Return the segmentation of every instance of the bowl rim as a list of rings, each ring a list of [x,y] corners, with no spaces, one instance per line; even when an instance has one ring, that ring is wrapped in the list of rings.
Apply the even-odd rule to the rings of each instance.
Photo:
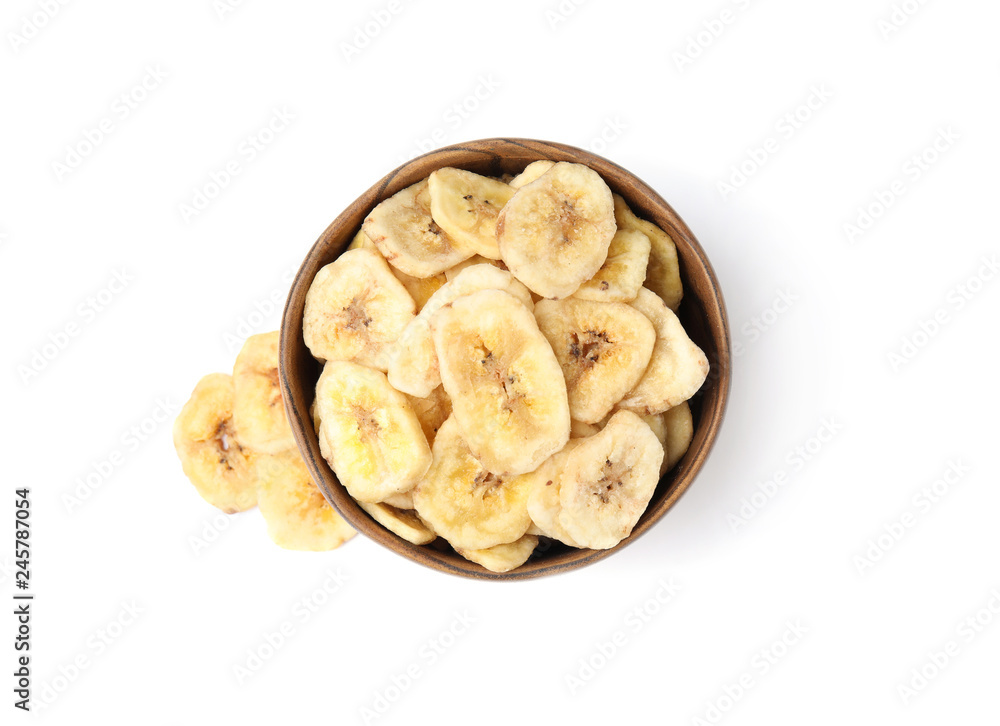
[[[364,192],[331,222],[311,247],[295,275],[282,314],[279,356],[279,381],[286,413],[298,448],[313,479],[331,506],[356,530],[399,555],[437,571],[480,580],[524,580],[570,571],[598,562],[636,541],[665,515],[693,483],[716,442],[731,391],[731,335],[723,295],[714,270],[701,244],[669,203],[639,177],[614,162],[586,150],[560,143],[523,138],[493,137],[441,147],[403,163]],[[517,149],[521,160],[554,159],[582,163],[594,168],[638,216],[666,229],[677,246],[679,257],[690,258],[681,268],[682,280],[692,272],[684,269],[694,260],[700,268],[699,275],[708,284],[710,309],[703,310],[706,334],[716,346],[710,374],[714,391],[709,408],[703,405],[690,448],[681,461],[656,484],[659,490],[666,477],[673,477],[664,496],[648,507],[630,535],[614,547],[604,550],[574,549],[552,561],[532,560],[507,573],[494,573],[471,561],[404,540],[374,521],[345,491],[320,453],[308,404],[298,405],[291,378],[296,368],[296,346],[303,347],[301,307],[313,277],[327,261],[330,247],[340,238],[340,246],[331,260],[342,253],[361,225],[350,221],[367,216],[375,204],[444,166],[469,166],[477,160],[499,165],[513,157],[497,149]],[[415,169],[430,170],[409,182]],[[614,184],[601,169],[620,177]],[[685,279],[686,294],[692,285]]]

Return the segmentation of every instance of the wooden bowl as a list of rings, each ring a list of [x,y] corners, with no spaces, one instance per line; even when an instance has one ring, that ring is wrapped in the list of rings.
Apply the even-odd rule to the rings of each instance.
[[[414,159],[387,175],[348,207],[320,236],[301,266],[294,281],[282,316],[280,357],[280,384],[285,406],[297,444],[314,479],[332,506],[359,532],[412,561],[450,574],[479,579],[508,580],[532,578],[576,569],[610,556],[636,540],[665,515],[692,483],[712,447],[724,415],[731,382],[729,329],[723,298],[713,270],[700,244],[674,210],[649,186],[624,169],[599,156],[571,146],[526,139],[493,138],[446,147]],[[363,512],[339,482],[320,452],[317,435],[309,412],[321,368],[303,342],[302,320],[306,294],[317,272],[344,251],[376,204],[444,167],[456,167],[491,176],[520,173],[529,163],[541,159],[582,163],[597,171],[612,189],[623,196],[635,213],[667,231],[676,242],[685,294],[678,314],[691,338],[704,350],[711,364],[711,373],[699,393],[690,401],[695,424],[693,440],[684,458],[661,479],[648,507],[630,536],[615,547],[604,551],[573,549],[554,541],[544,552],[540,547],[528,562],[508,573],[496,574],[460,557],[442,540],[423,546],[414,545],[389,532]]]

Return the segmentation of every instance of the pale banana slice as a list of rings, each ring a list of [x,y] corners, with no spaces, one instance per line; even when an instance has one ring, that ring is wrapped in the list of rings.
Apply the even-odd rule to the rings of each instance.
[[[570,440],[564,448],[551,457],[532,473],[525,476],[530,477],[531,487],[528,498],[527,507],[535,530],[542,535],[562,542],[569,546],[575,547],[579,546],[562,525],[560,519],[562,508],[560,497],[560,485],[561,475],[570,454],[585,438],[575,438]]]
[[[490,289],[461,297],[436,313],[432,321],[433,338],[443,385],[452,402],[453,416],[470,448],[488,470],[498,475],[516,475],[532,471],[546,459],[564,446],[569,437],[570,420],[565,381],[557,360],[530,311],[522,302],[506,292]]]
[[[473,173],[465,170],[447,167],[433,172],[428,179],[432,218],[455,242],[465,248],[474,250],[479,255],[492,259],[500,259],[500,253],[496,239],[496,223],[500,212],[515,192],[510,186],[498,180]]]
[[[332,361],[326,364],[317,385],[317,409],[321,422],[319,436],[324,454],[341,483],[357,501],[380,502],[388,497],[411,489],[430,467],[431,453],[417,417],[405,396],[391,387],[383,373],[350,362]]]
[[[488,264],[506,271],[507,269],[502,260],[495,260],[484,257],[480,255],[476,255],[455,265],[444,273],[446,280],[450,282],[453,280],[465,269],[472,266],[482,264]]]
[[[390,266],[391,272],[402,284],[413,299],[416,305],[416,310],[419,312],[427,301],[447,280],[444,274],[439,274],[431,277],[423,278],[414,277]],[[381,252],[361,229],[357,234],[347,249],[367,248],[372,250],[381,256]]]
[[[489,265],[476,265],[465,270],[435,293],[413,321],[404,329],[392,351],[388,373],[390,383],[398,390],[417,397],[427,397],[441,382],[439,367],[431,333],[430,322],[435,313],[461,296],[487,289],[496,289],[511,293],[530,310],[534,308],[530,292],[508,272]]]
[[[573,296],[582,299],[609,302],[628,302],[635,298],[645,279],[650,252],[649,238],[643,233],[633,230],[619,229],[611,241],[605,263],[592,279],[584,282]]]
[[[536,293],[547,298],[563,298],[573,294],[583,282],[593,277],[605,262],[610,244],[616,230],[613,201],[610,189],[598,174],[584,165],[559,162],[536,180],[520,188],[502,210],[497,227],[497,236],[502,259],[515,277]]]
[[[227,513],[234,513],[253,508],[257,502],[255,460],[258,455],[240,442],[232,421],[234,389],[232,376],[217,373],[205,376],[198,383],[176,419],[173,428],[173,441],[184,472],[201,496],[209,503]]]
[[[455,550],[464,558],[480,565],[491,572],[500,573],[508,572],[520,566],[528,560],[538,544],[538,537],[527,534],[515,542],[498,545],[490,548],[477,550],[459,549]]]
[[[629,304],[649,319],[656,330],[656,342],[649,365],[638,384],[619,402],[618,407],[640,413],[653,414],[665,411],[687,400],[698,391],[706,379],[709,371],[709,363],[704,353],[688,336],[678,318],[657,295],[643,287],[634,301]]]
[[[528,165],[521,174],[514,177],[508,184],[516,190],[534,181],[540,177],[554,166],[555,162],[548,160],[538,160]]]
[[[410,276],[424,278],[435,276],[472,255],[474,250],[461,245],[454,240],[433,220],[430,209],[430,196],[427,179],[403,190],[376,206],[364,222],[363,230],[378,248],[389,263]]]
[[[689,404],[685,402],[670,409],[661,415],[666,427],[666,436],[664,444],[665,452],[665,464],[666,470],[672,469],[683,457],[689,448],[693,438],[693,419]]]
[[[605,417],[615,404],[638,384],[649,364],[656,337],[652,323],[641,313],[624,303],[612,302],[597,302],[571,298],[557,301],[545,300],[536,303],[535,314],[539,327],[553,349],[565,376],[572,418],[587,423],[596,423]]]
[[[308,551],[328,551],[336,548],[354,536],[355,532],[329,504],[314,483],[297,449],[275,455],[258,457],[256,469],[258,506],[265,520],[269,537],[280,547],[291,550]]]
[[[415,318],[415,302],[405,288],[391,272],[387,263],[377,252],[362,248],[345,251],[338,259],[322,268],[316,275],[307,293],[304,307],[303,328],[304,342],[314,356],[322,361],[333,360],[351,361],[384,371],[388,367],[389,345],[395,341],[409,322]]]
[[[377,522],[390,531],[405,540],[417,545],[427,544],[436,539],[436,534],[420,517],[413,509],[402,509],[383,503],[368,503],[358,501],[359,506]]]
[[[530,488],[529,477],[509,477],[490,473],[472,453],[463,438],[454,414],[447,420],[439,431],[433,447],[433,465],[414,490],[415,511],[439,535],[445,538],[453,547],[476,550],[516,541],[526,533],[531,521],[527,511],[527,499]]]
[[[571,422],[571,439],[585,438],[593,435],[597,433],[601,430],[600,422],[596,424],[587,423],[573,419]]]
[[[664,452],[653,431],[636,415],[628,411],[619,411],[612,416],[607,425],[599,434],[581,441],[568,456],[560,480],[560,525],[581,548],[607,549],[615,546],[629,535],[648,505],[657,485]]]
[[[450,399],[445,392],[443,386],[437,386],[428,397],[420,398],[405,394],[420,422],[421,426],[429,445],[432,445],[437,432],[446,419],[451,415],[452,408]]]
[[[683,290],[676,247],[674,242],[668,234],[652,223],[641,219],[632,212],[623,198],[614,194],[614,205],[616,222],[619,229],[635,230],[647,234],[651,247],[644,285],[661,297],[671,310],[677,312],[683,296]]]
[[[276,331],[251,336],[246,340],[235,362],[233,374],[234,393],[233,408],[233,423],[243,443],[258,452],[273,454],[295,448],[295,443],[283,404],[279,382],[278,360],[280,333]]]
[[[401,510],[414,510],[413,495],[413,489],[404,492],[392,495],[386,498],[382,503]]]

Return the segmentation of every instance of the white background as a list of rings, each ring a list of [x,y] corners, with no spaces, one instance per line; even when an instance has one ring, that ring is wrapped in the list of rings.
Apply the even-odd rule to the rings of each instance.
[[[41,1],[9,0],[1,12],[0,292],[4,314],[2,390],[6,494],[0,507],[4,600],[12,593],[13,488],[33,486],[33,665],[37,697],[61,689],[42,717],[45,723],[361,723],[379,693],[393,702],[373,723],[697,723],[696,718],[727,723],[996,723],[1000,616],[984,610],[978,632],[960,623],[993,604],[998,577],[997,335],[1000,277],[977,281],[983,258],[997,255],[999,6],[985,0],[908,3],[905,23],[885,30],[893,2],[804,3],[786,0],[650,3],[626,0],[542,4],[415,1],[346,3],[246,1],[222,16],[211,0],[172,3],[68,2],[46,19]],[[714,453],[689,492],[656,528],[624,552],[579,572],[523,583],[475,583],[423,569],[360,537],[330,554],[287,553],[270,544],[258,511],[219,521],[183,476],[169,437],[173,415],[203,373],[230,370],[241,323],[274,330],[281,313],[250,317],[258,302],[284,299],[290,276],[323,228],[364,189],[418,149],[499,135],[520,135],[590,147],[640,175],[675,206],[705,247],[722,281],[738,351],[730,407]],[[233,670],[288,620],[295,632],[241,686]],[[202,212],[186,219],[182,209],[233,159],[242,170]],[[252,161],[238,150],[278,109],[295,117]],[[13,616],[3,617],[3,723],[12,721]],[[718,185],[769,140],[773,151],[736,191],[724,195]],[[67,505],[80,479],[115,453],[119,463],[77,507]],[[903,191],[860,236],[845,229],[894,184]],[[304,622],[301,602],[339,570],[348,581]],[[56,168],[104,118],[112,129],[70,170]],[[134,279],[98,314],[80,312],[122,270]],[[31,373],[22,369],[72,322],[79,332]],[[150,66],[166,76],[131,109],[118,99],[142,83]],[[815,87],[826,95],[792,134],[783,118],[808,102]],[[171,414],[141,443],[128,433],[162,406]],[[952,137],[922,170],[912,163],[943,131]],[[782,474],[786,482],[751,512],[743,503]],[[358,37],[373,12],[392,18],[373,38]],[[953,655],[936,676],[929,657],[952,642]],[[789,621],[808,630],[793,645],[778,645]],[[125,626],[108,627],[132,601],[142,612]],[[458,637],[444,636],[458,614],[475,619]],[[680,588],[666,606],[656,602],[661,580]],[[599,649],[618,632],[619,647],[602,663]],[[728,23],[693,41],[725,9]],[[954,461],[962,474],[932,489]],[[433,660],[427,655],[442,637],[451,645]],[[917,689],[912,669],[934,675]],[[811,441],[826,421],[836,434]],[[780,655],[765,671],[761,649]],[[743,695],[727,684],[753,682]]]

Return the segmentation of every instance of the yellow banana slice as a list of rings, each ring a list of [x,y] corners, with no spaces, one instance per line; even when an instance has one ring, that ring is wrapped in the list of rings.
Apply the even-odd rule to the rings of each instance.
[[[420,398],[405,394],[419,421],[429,445],[432,445],[437,432],[446,419],[450,416],[452,411],[451,402],[442,386],[437,386],[428,397]]]
[[[412,488],[428,469],[431,462],[431,453],[417,417],[405,396],[391,387],[383,373],[350,362],[332,360],[326,364],[317,384],[317,410],[321,423],[319,434],[321,449],[341,483],[356,500],[375,503]]]
[[[629,535],[648,505],[659,479],[659,471],[664,454],[663,449],[650,427],[636,415],[628,411],[615,412],[600,434],[583,440],[569,453],[560,480],[560,524],[578,546],[593,549],[607,549],[613,547]]]
[[[494,476],[472,453],[462,437],[460,428],[454,415],[447,420],[439,431],[433,447],[433,465],[414,490],[414,502],[417,514],[439,535],[445,538],[455,548],[478,550],[516,541],[526,533],[531,521],[527,511],[527,499],[530,488],[529,477]]]
[[[427,179],[403,190],[376,206],[364,223],[363,230],[390,264],[408,275],[419,278],[425,278],[437,275],[473,254],[474,250],[461,245],[454,240],[433,220],[430,209],[430,196]]]
[[[644,285],[658,295],[675,313],[678,309],[683,296],[683,288],[680,274],[678,257],[675,244],[668,234],[652,223],[641,219],[632,212],[623,198],[614,194],[614,206],[617,225],[619,229],[635,230],[644,233],[649,239],[651,247]]]
[[[553,349],[565,376],[572,418],[587,423],[596,423],[605,417],[615,404],[638,384],[649,364],[656,337],[652,323],[641,313],[624,303],[612,302],[597,302],[571,298],[557,301],[545,300],[536,303],[535,314],[539,327]]]
[[[428,180],[432,218],[457,244],[487,258],[500,259],[500,253],[496,239],[496,223],[500,212],[516,191],[501,181],[464,170],[452,168],[443,168],[432,173]]]
[[[415,303],[405,288],[391,272],[387,263],[377,252],[363,248],[345,251],[338,259],[322,268],[317,274],[306,296],[303,323],[304,342],[314,356],[322,361],[334,360],[351,361],[385,371],[388,364],[388,348],[399,336],[408,323],[415,317]]]
[[[279,385],[278,360],[280,333],[276,331],[250,336],[245,342],[235,361],[233,375],[234,392],[233,409],[233,423],[241,441],[256,451],[272,455],[295,447],[295,442],[285,411]]]
[[[583,282],[593,277],[605,262],[610,243],[616,231],[613,200],[610,189],[598,174],[584,165],[560,162],[534,181],[520,188],[502,210],[497,227],[497,236],[502,259],[515,277],[540,296],[548,298],[563,298],[573,294]]]
[[[527,506],[535,531],[546,537],[560,541],[569,546],[575,547],[579,546],[560,523],[562,508],[560,498],[561,477],[570,453],[585,439],[575,438],[569,441],[566,446],[541,465],[536,471],[529,474],[531,486],[528,497]]]
[[[665,470],[670,470],[681,460],[691,444],[693,437],[693,419],[689,404],[685,402],[670,409],[661,415],[666,427],[666,435],[664,443],[665,453]]]
[[[421,545],[427,544],[436,539],[436,533],[411,509],[402,509],[383,503],[374,503],[358,502],[359,506],[377,522],[387,529],[403,539],[414,544]]]
[[[538,544],[538,537],[528,534],[514,542],[498,545],[487,549],[473,550],[461,549],[455,550],[464,558],[480,565],[491,572],[500,573],[508,572],[520,566],[528,560]]]
[[[200,380],[174,422],[173,441],[185,474],[202,497],[209,503],[227,513],[235,513],[255,507],[257,501],[255,463],[257,455],[238,440],[232,420],[234,389],[232,377],[226,374],[210,374]]]
[[[645,279],[650,252],[649,238],[643,233],[633,230],[619,229],[611,241],[605,263],[592,279],[584,282],[574,294],[576,298],[606,302],[628,302],[635,298]]]
[[[417,397],[427,397],[441,382],[439,367],[431,333],[430,321],[435,313],[461,296],[487,289],[498,289],[512,294],[530,310],[534,308],[530,292],[508,272],[489,265],[476,265],[466,269],[435,293],[416,317],[403,331],[394,347],[390,360],[388,373],[389,381],[396,389]]]
[[[477,254],[464,261],[457,264],[444,273],[446,280],[450,282],[454,279],[465,269],[472,266],[482,264],[488,264],[506,271],[506,265],[500,260],[495,260],[487,258]]]
[[[514,177],[508,184],[516,190],[534,181],[540,177],[554,166],[555,162],[548,160],[538,160],[528,165],[521,174]]]
[[[298,451],[291,450],[277,455],[258,457],[256,469],[258,506],[265,520],[269,537],[282,548],[303,551],[328,551],[336,548],[354,536],[355,532],[329,504],[314,483]]]
[[[697,392],[706,379],[709,371],[709,363],[703,351],[691,341],[677,317],[657,295],[643,287],[634,301],[629,304],[650,320],[656,330],[656,342],[649,365],[638,384],[619,402],[618,407],[639,413],[652,414],[663,412],[684,402]]]
[[[585,438],[593,435],[597,433],[601,430],[601,424],[596,424],[586,423],[573,419],[571,422],[571,440],[574,439]]]
[[[458,298],[437,312],[432,320],[433,337],[443,385],[452,402],[453,415],[468,446],[489,472],[499,475],[516,475],[532,471],[547,458],[564,446],[569,437],[570,420],[565,381],[557,360],[530,311],[523,303],[506,292],[489,289]]]
[[[408,292],[415,302],[417,312],[421,309],[432,294],[438,290],[447,280],[444,274],[439,274],[431,277],[423,278],[413,277],[397,269],[390,266],[390,270]],[[381,252],[362,230],[358,232],[347,250],[361,248],[370,249],[381,256]]]

